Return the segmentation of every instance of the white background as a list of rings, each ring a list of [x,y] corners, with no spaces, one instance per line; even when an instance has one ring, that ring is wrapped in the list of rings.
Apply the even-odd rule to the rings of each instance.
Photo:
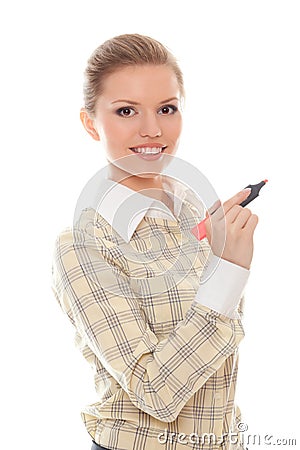
[[[299,320],[299,197],[298,178],[299,170],[300,68],[299,64],[300,36],[300,6],[298,1],[257,0],[180,2],[167,0],[137,1],[13,1],[4,3],[0,10],[1,50],[1,237],[2,287],[1,330],[1,449],[15,448],[17,441],[25,449],[90,449],[90,440],[81,421],[80,410],[83,405],[97,401],[93,386],[92,372],[74,345],[71,325],[61,311],[51,291],[51,263],[54,240],[59,231],[71,224],[77,198],[86,182],[106,163],[101,147],[86,134],[79,120],[79,110],[82,105],[82,74],[89,54],[104,40],[119,34],[136,32],[149,35],[163,42],[177,57],[184,72],[187,96],[184,117],[185,125],[178,156],[192,163],[208,177],[219,195],[224,200],[248,184],[268,177],[269,183],[250,207],[261,217],[255,239],[255,254],[247,290],[245,327],[246,335],[240,347],[240,366],[237,398],[250,434],[268,434],[278,438],[298,438]]]

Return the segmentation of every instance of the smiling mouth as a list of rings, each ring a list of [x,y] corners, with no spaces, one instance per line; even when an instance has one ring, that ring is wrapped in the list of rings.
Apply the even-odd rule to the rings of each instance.
[[[167,147],[168,146],[164,146],[162,147],[134,147],[130,148],[130,150],[136,153],[138,153],[152,155],[158,154],[163,152]]]

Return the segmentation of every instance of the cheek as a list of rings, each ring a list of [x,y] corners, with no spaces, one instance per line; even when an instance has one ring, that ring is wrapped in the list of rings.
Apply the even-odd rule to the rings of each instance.
[[[134,121],[126,120],[120,120],[119,118],[116,120],[109,120],[105,125],[105,132],[106,138],[108,142],[119,142],[124,141],[124,144],[126,144],[126,140],[134,133],[136,126],[133,122]]]
[[[180,116],[179,117],[175,119],[177,120],[170,121],[167,128],[168,132],[169,135],[172,140],[176,141],[179,137],[181,133],[182,129],[182,120]]]

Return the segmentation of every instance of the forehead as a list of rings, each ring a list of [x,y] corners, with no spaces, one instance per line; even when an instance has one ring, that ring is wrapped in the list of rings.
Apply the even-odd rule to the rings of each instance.
[[[107,100],[124,99],[129,99],[139,101],[143,100],[146,101],[150,100],[154,101],[175,96],[179,97],[179,85],[175,73],[170,67],[163,65],[145,65],[141,66],[132,66],[119,69],[107,76],[103,84],[103,90],[101,96],[105,97]]]

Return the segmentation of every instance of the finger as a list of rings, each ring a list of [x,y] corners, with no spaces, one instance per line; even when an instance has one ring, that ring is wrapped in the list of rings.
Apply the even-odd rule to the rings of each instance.
[[[234,196],[228,200],[215,211],[213,215],[214,219],[214,220],[219,221],[217,220],[222,220],[225,214],[227,215],[228,211],[235,206],[237,206],[248,197],[251,191],[251,188],[246,188],[238,193]]]
[[[246,233],[250,233],[248,234],[251,235],[253,234],[256,227],[258,223],[259,219],[257,215],[255,214],[251,214],[251,215],[243,228]]]
[[[235,228],[239,229],[244,228],[252,214],[250,209],[246,208],[238,207],[242,209],[240,209],[233,222],[233,226],[234,224]],[[229,210],[229,212],[228,215],[230,212]]]
[[[226,217],[226,223],[234,223],[240,213],[242,213],[243,209],[244,208],[238,205],[235,205],[227,212]]]
[[[246,188],[238,193],[228,200],[223,203],[223,207],[225,214],[230,210],[233,206],[238,205],[242,202],[248,197],[251,192],[251,188]]]

